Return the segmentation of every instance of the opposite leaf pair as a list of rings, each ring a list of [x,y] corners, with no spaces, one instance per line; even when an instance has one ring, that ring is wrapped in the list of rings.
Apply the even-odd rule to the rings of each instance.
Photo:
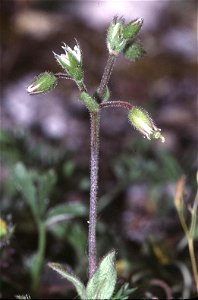
[[[50,267],[61,275],[69,281],[74,285],[78,294],[81,299],[111,299],[114,291],[117,277],[115,265],[115,251],[113,250],[107,254],[101,261],[96,271],[93,275],[89,280],[86,287],[77,277],[66,270],[61,264],[55,263],[48,263],[49,267]]]

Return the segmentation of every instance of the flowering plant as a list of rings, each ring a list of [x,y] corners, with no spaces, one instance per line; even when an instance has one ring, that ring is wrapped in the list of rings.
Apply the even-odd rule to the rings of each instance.
[[[115,255],[115,250],[111,251],[97,264],[96,237],[97,203],[98,177],[98,166],[100,115],[100,111],[108,107],[121,107],[128,110],[128,119],[133,126],[148,139],[161,139],[162,143],[166,139],[161,135],[161,130],[155,126],[153,121],[146,111],[125,101],[109,101],[110,93],[109,94],[108,84],[115,61],[119,54],[123,53],[128,60],[134,61],[142,57],[145,52],[136,38],[144,21],[140,18],[131,22],[126,25],[123,18],[114,18],[109,27],[107,34],[107,47],[109,55],[100,84],[93,96],[89,93],[84,81],[82,65],[82,54],[80,46],[77,42],[73,49],[65,44],[62,47],[65,53],[59,55],[53,52],[54,56],[58,63],[63,68],[64,72],[55,74],[47,72],[40,74],[26,90],[31,94],[37,94],[45,92],[52,89],[56,84],[59,78],[72,79],[76,84],[79,90],[79,98],[87,108],[90,114],[91,124],[91,149],[90,202],[89,217],[88,248],[89,276],[89,280],[86,286],[79,279],[60,264],[54,263],[49,263],[49,266],[71,282],[75,287],[81,299],[111,299],[114,291],[116,282]]]

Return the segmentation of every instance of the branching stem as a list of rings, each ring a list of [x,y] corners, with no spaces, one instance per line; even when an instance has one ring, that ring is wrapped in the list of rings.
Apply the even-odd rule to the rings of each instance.
[[[106,87],[109,81],[113,68],[116,58],[116,56],[112,54],[109,54],[109,55],[103,75],[98,89],[96,95],[96,97],[99,103],[102,102],[102,97],[104,93]]]
[[[103,109],[101,108],[116,107],[122,107],[128,109],[130,109],[134,106],[131,103],[123,101],[107,101],[109,102],[104,102],[100,104],[100,108]]]

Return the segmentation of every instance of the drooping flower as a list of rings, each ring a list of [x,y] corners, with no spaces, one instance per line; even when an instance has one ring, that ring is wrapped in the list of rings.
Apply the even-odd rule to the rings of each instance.
[[[130,123],[148,139],[150,140],[153,139],[162,139],[160,140],[164,143],[165,142],[165,138],[163,137],[161,133],[161,129],[160,129],[155,126],[153,121],[146,111],[136,106],[129,110],[129,114],[128,115]]]

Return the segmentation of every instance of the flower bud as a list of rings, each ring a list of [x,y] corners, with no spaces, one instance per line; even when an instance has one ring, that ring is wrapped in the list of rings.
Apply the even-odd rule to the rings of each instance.
[[[27,88],[27,92],[31,95],[43,93],[47,92],[51,90],[56,86],[57,82],[57,77],[51,72],[46,72],[42,73],[36,77],[35,78],[31,85],[30,84]]]
[[[82,81],[83,77],[82,64],[82,58],[80,46],[79,47],[78,42],[76,46],[75,44],[73,51],[69,46],[68,47],[65,43],[62,47],[65,52],[66,53],[62,54],[59,55],[53,52],[54,56],[57,61],[61,66],[72,78],[73,79],[78,82]]]
[[[165,138],[161,135],[161,129],[157,128],[154,124],[152,120],[149,116],[147,112],[141,108],[137,107],[133,107],[133,108],[129,110],[129,114],[128,115],[130,123],[148,139],[150,140],[153,139],[162,139],[160,140],[164,143],[165,142]]]
[[[80,99],[85,105],[90,112],[93,112],[98,110],[99,109],[99,105],[88,93],[84,92],[83,91],[80,95]]]
[[[131,61],[135,61],[142,57],[146,53],[140,44],[141,43],[135,42],[130,45],[127,45],[126,49],[124,49],[124,53],[125,57]]]
[[[132,21],[124,27],[123,35],[125,39],[132,39],[137,35],[141,28],[143,24],[143,19],[141,18],[139,18],[137,19],[133,21]]]
[[[107,37],[107,46],[110,54],[118,55],[124,48],[126,44],[127,41],[128,40],[124,38],[123,34],[124,26],[124,22],[123,18],[117,19],[118,18],[114,18],[108,30]]]

